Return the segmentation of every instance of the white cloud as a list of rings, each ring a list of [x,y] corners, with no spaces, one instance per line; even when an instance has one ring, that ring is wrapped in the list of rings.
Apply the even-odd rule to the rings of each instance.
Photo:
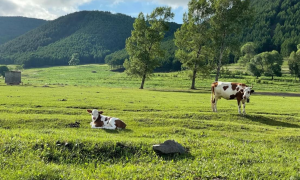
[[[43,19],[51,20],[63,15],[76,11],[78,11],[78,6],[89,2],[93,0],[1,0],[0,3],[0,16],[21,16],[38,18]]]
[[[113,5],[117,5],[124,2],[124,0],[113,0],[115,1],[111,4]]]
[[[41,19],[52,20],[64,15],[77,11],[79,11],[79,7],[82,5],[86,5],[93,1],[100,5],[94,9],[97,9],[102,6],[107,6],[111,7],[116,6],[122,6],[123,3],[137,2],[144,3],[156,4],[160,6],[170,6],[174,9],[181,7],[185,9],[189,1],[190,0],[0,0],[0,16],[17,16],[32,17]],[[135,11],[131,13],[136,13]]]
[[[130,2],[144,2],[156,4],[162,5],[169,6],[175,9],[180,8],[178,7],[187,8],[188,2],[191,0],[106,0],[108,1],[112,1],[113,4],[116,4]]]
[[[191,0],[147,0],[149,1],[153,1],[151,2],[157,3],[163,5],[171,6],[172,8],[176,9],[180,7],[185,8],[187,8],[188,4],[188,2]]]

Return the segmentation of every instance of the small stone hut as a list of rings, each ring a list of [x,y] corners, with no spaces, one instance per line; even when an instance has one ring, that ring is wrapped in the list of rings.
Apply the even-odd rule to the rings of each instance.
[[[21,82],[21,71],[8,71],[6,72],[5,73],[5,83],[8,85],[19,85]]]

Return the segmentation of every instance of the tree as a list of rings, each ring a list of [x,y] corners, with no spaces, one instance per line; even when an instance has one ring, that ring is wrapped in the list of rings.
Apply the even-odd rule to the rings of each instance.
[[[281,67],[283,63],[283,57],[277,52],[279,51],[274,50],[271,52],[264,52],[262,53],[262,57],[264,64],[265,69],[264,71],[264,75],[267,76],[271,76],[273,81],[275,75],[280,77],[282,75],[281,71]]]
[[[242,31],[244,27],[252,22],[253,12],[250,6],[250,0],[211,0],[211,5],[214,11],[214,12],[210,20],[211,30],[211,37],[213,41],[214,47],[218,50],[217,59],[217,71],[215,81],[218,81],[219,76],[222,63],[223,56],[227,49],[232,47],[236,45],[237,43],[236,39],[232,37],[238,34]]]
[[[146,78],[153,73],[153,71],[155,68],[160,66],[160,58],[164,58],[164,52],[161,48],[161,42],[164,37],[165,31],[169,30],[167,22],[174,17],[170,7],[157,7],[145,20],[144,14],[140,13],[138,17],[135,21],[133,25],[134,29],[131,34],[131,36],[126,41],[126,50],[129,54],[129,58],[125,60],[124,64],[123,64],[126,70],[125,71],[128,75],[141,77],[142,81],[140,89],[143,89]],[[147,21],[149,24],[148,26]]]
[[[282,56],[276,51],[274,50],[270,52],[264,52],[257,55],[252,59],[247,67],[247,68],[254,76],[258,77],[262,75],[262,74],[266,76],[271,76],[273,81],[275,75],[276,76],[280,76],[282,75],[281,71],[281,67],[283,63],[283,59]]]
[[[8,67],[6,66],[0,66],[0,74],[4,79],[5,77],[5,72],[9,71]]]
[[[285,57],[288,57],[293,51],[297,51],[297,42],[298,40],[290,38],[285,40],[284,41],[281,45],[281,51],[280,49],[281,54]]]
[[[175,55],[181,62],[182,66],[192,70],[192,82],[191,89],[195,89],[195,81],[197,72],[201,72],[203,74],[207,73],[212,68],[208,62],[207,55],[209,51],[208,47],[205,46],[209,40],[208,35],[209,24],[208,22],[212,12],[212,9],[208,1],[198,0],[191,0],[188,5],[189,7],[188,14],[184,14],[183,21],[184,22],[180,29],[175,32],[175,44],[178,48]]]
[[[243,55],[238,61],[238,62],[240,65],[245,67],[255,55],[256,54],[255,51],[255,44],[252,42],[248,42],[241,47],[241,52]]]
[[[257,78],[261,76],[263,74],[264,70],[263,60],[262,59],[261,54],[257,54],[259,55],[255,55],[250,61],[247,65],[247,69],[252,75],[257,77]]]
[[[293,53],[292,51],[288,60],[289,69],[292,76],[293,75],[294,75],[296,80],[296,77],[298,77],[300,81],[300,44],[298,44],[297,47],[297,52],[293,51]]]
[[[68,62],[70,66],[75,66],[79,64],[80,62],[79,58],[79,54],[77,53],[73,53],[70,61]]]

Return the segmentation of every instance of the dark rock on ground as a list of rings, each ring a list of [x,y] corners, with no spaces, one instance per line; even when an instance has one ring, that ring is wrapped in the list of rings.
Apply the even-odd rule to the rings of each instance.
[[[153,145],[153,150],[158,153],[169,154],[179,153],[182,154],[186,153],[186,149],[180,144],[176,142],[173,140],[168,140],[164,142],[164,143],[156,145]]]

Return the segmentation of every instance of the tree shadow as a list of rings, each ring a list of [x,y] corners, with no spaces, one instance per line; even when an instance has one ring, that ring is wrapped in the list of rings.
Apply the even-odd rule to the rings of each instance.
[[[293,124],[285,122],[275,120],[267,117],[255,115],[244,115],[243,117],[252,121],[257,122],[271,126],[278,126],[290,128],[300,128],[300,126],[296,124]]]
[[[193,94],[202,93],[210,93],[210,90],[206,89],[198,88],[200,89],[188,90],[175,90],[159,89],[148,89],[151,91],[164,92],[173,93],[171,92],[176,93],[189,93]]]

